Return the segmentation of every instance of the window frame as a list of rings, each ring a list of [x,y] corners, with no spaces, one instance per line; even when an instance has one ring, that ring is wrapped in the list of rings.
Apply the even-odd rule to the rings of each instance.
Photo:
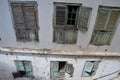
[[[9,1],[10,11],[13,25],[13,27],[15,31],[16,41],[19,42],[39,42],[39,33],[38,35],[39,31],[39,28],[40,30],[39,25],[38,12],[38,5],[37,1]],[[18,38],[17,34],[19,33],[16,31],[17,29],[14,16],[15,16],[12,8],[12,4],[35,4],[34,8],[35,6],[35,12],[36,12],[34,16],[35,20],[34,20],[36,25],[34,29],[21,29],[24,30],[30,30],[34,31],[35,39],[34,37],[34,41],[32,38],[28,40],[26,39],[22,39]],[[22,16],[25,17],[25,15]],[[23,20],[25,21],[25,19]],[[25,24],[27,23],[23,23]],[[26,27],[26,26],[25,25],[25,27]]]
[[[112,12],[113,10],[113,12],[116,11],[120,11],[120,7],[115,7],[103,6],[99,6],[97,13],[96,21],[95,22],[94,29],[92,33],[92,38],[91,36],[90,44],[97,46],[108,45],[110,45],[115,33],[117,26],[118,21],[120,17],[120,12],[119,14],[116,21],[114,26],[113,29],[110,30],[110,28],[107,28],[109,22]],[[95,36],[95,32],[100,33],[98,32],[103,30],[104,32],[105,30],[104,34],[107,34],[109,31],[109,39],[106,43],[102,42],[98,43],[94,42]],[[109,11],[107,16],[107,20],[106,18],[105,23],[103,27],[99,29],[100,28],[98,28],[95,26],[99,23],[98,20],[99,15],[100,13],[98,12],[103,10],[108,10]]]
[[[35,76],[33,74],[33,69],[32,62],[31,61],[21,60],[14,60],[14,63],[16,67],[17,71],[22,71],[18,69],[18,65],[19,66],[18,64],[17,66],[18,62],[21,62],[23,66],[21,67],[23,67],[27,77],[33,78],[31,77]],[[25,65],[26,61],[28,64],[28,61],[31,66],[31,71],[27,71]],[[27,75],[27,72],[32,72],[32,75],[30,76]]]

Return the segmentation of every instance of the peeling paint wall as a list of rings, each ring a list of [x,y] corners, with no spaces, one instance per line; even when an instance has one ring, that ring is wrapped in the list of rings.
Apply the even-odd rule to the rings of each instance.
[[[46,49],[63,50],[72,50],[77,51],[75,50],[88,51],[101,51],[116,52],[120,52],[120,46],[119,48],[120,42],[120,37],[118,37],[120,32],[120,20],[119,22],[115,34],[111,43],[111,45],[107,46],[99,46],[99,47],[92,45],[89,44],[92,34],[94,25],[95,23],[98,7],[99,5],[110,6],[120,7],[120,0],[37,0],[38,6],[38,15],[39,23],[38,23],[40,28],[39,33],[39,38],[40,42],[17,42],[16,39],[13,22],[10,5],[9,2],[12,1],[24,1],[22,0],[0,0],[0,11],[1,9],[0,18],[0,26],[1,24],[0,31],[0,38],[1,38],[0,42],[0,46],[9,47],[26,48],[42,49]],[[84,32],[78,31],[77,42],[76,44],[61,44],[53,43],[53,12],[54,7],[53,2],[58,2],[75,3],[82,3],[83,7],[84,6],[93,8],[88,31],[86,32]],[[28,1],[34,1],[32,0],[25,0]]]
[[[77,56],[66,56],[50,55],[40,55],[30,54],[32,55],[25,54],[21,55],[20,53],[15,53],[17,54],[12,55],[8,52],[0,52],[0,80],[13,80],[12,72],[16,72],[16,67],[14,63],[14,60],[24,60],[31,61],[33,68],[33,75],[35,76],[35,80],[50,80],[50,62],[53,61],[66,61],[68,63],[73,65],[74,69],[73,73],[73,77],[71,77],[67,74],[65,74],[65,80],[92,80],[99,77],[112,73],[118,70],[120,70],[120,58],[118,57],[93,57]],[[96,72],[95,76],[91,77],[81,77],[85,62],[88,61],[93,61],[91,60],[95,61],[93,60],[97,61],[101,61]],[[120,80],[120,76],[119,78],[116,72],[115,74],[111,75],[110,76],[99,79],[97,80],[107,80],[111,79],[116,80]],[[112,79],[115,78],[117,79]]]

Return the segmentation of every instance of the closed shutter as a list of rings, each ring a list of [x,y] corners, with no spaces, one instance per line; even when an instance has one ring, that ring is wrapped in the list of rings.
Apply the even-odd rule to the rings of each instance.
[[[17,4],[12,3],[11,4],[13,15],[15,27],[15,29],[25,29],[24,16],[22,6],[22,4],[16,3]]]
[[[120,11],[113,11],[115,10],[111,11],[111,15],[110,15],[108,23],[106,28],[109,30],[114,30],[115,26],[120,14]]]
[[[92,8],[86,7],[80,7],[80,9],[78,21],[78,29],[87,30],[88,30],[88,22],[90,15],[90,11],[91,13]]]
[[[98,30],[100,31],[95,31],[93,35],[93,38],[91,42],[92,43],[95,45],[101,45],[110,44],[110,40],[111,40],[112,33],[108,31],[102,31]]]
[[[76,43],[77,35],[77,30],[65,30],[65,42],[66,44],[69,43],[67,44],[72,43]]]
[[[24,14],[26,26],[27,29],[36,29],[37,27],[37,20],[36,15],[37,15],[35,3],[34,5],[29,3],[28,4],[24,4]]]
[[[54,27],[59,28],[64,28],[65,27],[66,19],[66,6],[62,5],[58,5],[60,6],[55,6],[55,19],[54,17],[55,22],[54,25],[55,23]]]
[[[36,5],[33,1],[33,3],[31,2],[29,3],[11,3],[11,4],[13,15],[15,25],[16,35],[18,41],[38,41],[38,33],[37,18],[37,14]]]
[[[109,14],[110,10],[104,10],[100,9],[98,12],[98,13],[95,25],[95,30],[98,29],[96,30],[101,30],[105,29],[105,25]]]
[[[65,34],[64,30],[60,29],[55,29],[54,32],[54,41],[58,43],[64,43],[64,38]]]

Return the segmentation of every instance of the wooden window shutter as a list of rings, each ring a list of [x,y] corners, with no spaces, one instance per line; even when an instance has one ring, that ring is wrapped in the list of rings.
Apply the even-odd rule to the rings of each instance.
[[[66,44],[71,43],[76,43],[77,35],[77,30],[65,30],[65,42]]]
[[[25,29],[24,16],[22,8],[22,4],[16,3],[11,3],[11,4],[13,15],[15,27],[15,29]]]
[[[106,9],[102,10],[104,9],[99,9],[97,16],[96,22],[95,25],[95,29],[98,30],[98,29],[101,30],[105,29],[105,25],[109,14],[109,10],[104,10]]]
[[[78,29],[79,29],[82,30],[80,29],[84,30],[88,30],[88,22],[92,8],[86,7],[80,7],[80,9],[78,21]]]
[[[55,8],[55,14],[54,23],[54,27],[59,28],[64,28],[66,21],[66,6],[64,5],[56,5]]]
[[[37,27],[37,11],[36,6],[37,8],[36,4],[32,3],[26,3],[28,4],[24,4],[24,16],[26,25],[26,29],[37,29],[38,25]]]
[[[116,23],[120,15],[120,11],[113,11],[115,10],[111,11],[111,14],[109,18],[108,23],[106,28],[109,30],[114,30]]]
[[[100,31],[95,31],[92,38],[94,39],[91,40],[91,44],[92,43],[95,45],[104,45],[108,44],[109,46],[112,35],[112,33],[108,31],[102,31],[98,30]]]
[[[60,29],[55,29],[54,32],[54,41],[58,43],[64,43],[64,38],[65,34],[64,30]]]

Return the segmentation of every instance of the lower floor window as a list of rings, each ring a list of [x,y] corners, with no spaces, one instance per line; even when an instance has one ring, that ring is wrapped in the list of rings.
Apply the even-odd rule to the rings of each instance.
[[[14,61],[18,72],[23,71],[25,72],[25,76],[28,77],[33,77],[33,73],[31,61],[24,61],[16,60]]]
[[[94,76],[96,72],[96,71],[98,68],[100,61],[86,61],[82,74],[82,77],[87,77]]]

